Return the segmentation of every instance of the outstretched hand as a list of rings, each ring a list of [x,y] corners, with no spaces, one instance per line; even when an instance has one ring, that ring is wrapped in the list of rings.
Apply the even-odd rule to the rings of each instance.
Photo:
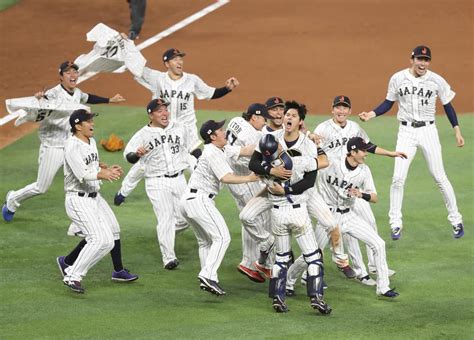
[[[358,114],[358,115],[360,119],[361,120],[365,122],[375,117],[376,115],[374,111],[369,111],[371,112],[362,112]]]
[[[238,80],[234,77],[230,77],[232,78],[227,79],[225,83],[225,85],[228,90],[232,90],[240,84]]]
[[[119,94],[116,94],[116,95],[111,98],[110,98],[109,102],[112,103],[124,102],[126,99]]]

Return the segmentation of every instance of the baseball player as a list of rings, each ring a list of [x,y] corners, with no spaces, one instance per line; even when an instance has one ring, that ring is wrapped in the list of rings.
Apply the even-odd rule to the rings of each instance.
[[[73,226],[78,229],[85,237],[86,243],[80,251],[73,264],[64,269],[64,275],[63,281],[73,292],[84,293],[84,289],[81,284],[82,279],[87,273],[89,269],[115,247],[118,251],[114,255],[120,255],[120,238],[120,227],[111,209],[99,192],[102,180],[114,181],[119,179],[122,173],[121,167],[115,165],[108,167],[100,163],[96,144],[93,138],[94,130],[93,114],[81,109],[73,112],[69,119],[73,136],[65,142],[64,185],[66,194],[65,207]],[[138,276],[127,273],[128,281],[136,280]],[[112,279],[126,278],[124,276],[113,273]]]
[[[296,156],[303,155],[317,159],[318,163],[318,168],[325,168],[328,164],[327,157],[323,154],[318,155],[318,150],[316,145],[304,134],[300,130],[307,112],[305,106],[294,101],[287,101],[285,104],[285,114],[283,118],[283,128],[272,133],[276,138],[284,149],[292,156]],[[308,207],[310,215],[315,217],[325,225],[333,241],[333,259],[337,264],[339,269],[343,271],[346,276],[354,278],[355,274],[348,264],[347,255],[342,253],[342,246],[339,229],[330,211],[316,190],[312,189],[310,193],[311,198],[308,201]],[[242,222],[250,225],[255,224],[256,217],[264,211],[271,209],[272,204],[267,197],[259,195],[251,200],[241,212],[239,216]],[[291,177],[291,171],[282,167],[274,167],[270,165],[266,167],[262,167],[262,155],[257,147],[249,164],[249,169],[260,175],[270,175],[285,180]],[[261,251],[259,259],[255,265],[257,269],[269,279],[271,276],[271,269],[265,266],[266,258],[269,252]],[[302,271],[305,267],[303,258],[301,258],[302,264]],[[291,187],[286,189],[291,190]]]
[[[39,151],[39,164],[37,181],[22,188],[16,191],[9,191],[6,196],[6,201],[2,208],[2,213],[4,220],[8,222],[12,220],[15,213],[23,201],[35,196],[45,193],[51,185],[55,175],[64,162],[64,146],[65,142],[70,135],[69,117],[54,117],[50,116],[46,113],[38,118],[39,126],[38,132],[41,143]],[[46,97],[49,99],[62,100],[68,103],[86,103],[93,104],[121,102],[125,100],[119,93],[110,99],[91,94],[86,94],[76,87],[76,82],[78,78],[78,66],[70,61],[65,61],[59,67],[60,84],[44,92],[42,91],[35,94],[36,98]]]
[[[398,158],[395,161],[394,171],[390,191],[390,202],[389,221],[391,228],[391,235],[393,240],[399,240],[403,228],[402,215],[402,205],[404,185],[411,162],[415,156],[417,149],[421,149],[428,164],[428,168],[443,196],[448,213],[448,219],[453,228],[453,236],[460,239],[464,234],[464,229],[462,217],[458,210],[455,194],[451,184],[446,175],[442,160],[441,146],[435,122],[436,98],[439,97],[448,118],[454,129],[458,148],[464,146],[464,141],[454,108],[451,102],[455,95],[450,86],[441,76],[429,70],[431,59],[431,50],[426,46],[418,46],[411,52],[411,67],[398,72],[393,75],[389,82],[387,95],[385,101],[372,111],[359,113],[360,120],[366,121],[389,111],[395,101],[399,102],[397,117],[400,122],[396,149],[405,152],[408,157],[406,161]]]
[[[192,226],[198,242],[201,270],[198,276],[201,289],[219,296],[227,294],[219,284],[217,272],[230,242],[230,235],[225,220],[215,206],[214,198],[218,193],[222,184],[239,184],[258,181],[259,177],[253,173],[243,176],[235,175],[226,160],[224,149],[227,143],[225,130],[223,128],[225,121],[217,122],[213,120],[208,120],[202,126],[199,132],[205,144],[203,153],[198,162],[196,167],[189,180],[187,189],[181,200],[181,208],[183,215]],[[255,145],[239,148],[239,156],[251,156]]]
[[[257,144],[262,134],[261,130],[265,125],[265,121],[269,114],[264,104],[255,103],[250,105],[245,113],[240,117],[236,117],[231,120],[228,125],[226,134],[228,145],[242,147],[253,144]],[[267,238],[271,235],[267,232],[261,234],[257,231],[251,230],[248,232],[246,226],[242,225],[242,247],[243,255],[241,263],[237,267],[238,271],[247,276],[250,280],[262,283],[266,279],[255,269],[254,262],[258,259],[259,253],[259,237]],[[237,205],[240,212],[243,209],[250,199],[255,196],[265,188],[262,182],[252,182],[251,183],[235,184],[229,184],[229,189]],[[240,157],[237,159],[230,157],[228,162],[234,174],[242,176],[251,174],[248,165],[250,158],[246,157]],[[269,221],[269,215],[267,212],[260,215],[257,222],[264,231]]]
[[[282,165],[285,169],[293,171],[291,176],[287,181],[273,180],[268,181],[269,200],[272,204],[271,215],[271,221],[272,231],[275,236],[276,254],[275,262],[272,269],[272,276],[269,287],[269,296],[273,299],[272,304],[277,313],[287,312],[288,308],[285,302],[286,273],[291,259],[291,235],[294,235],[305,260],[308,265],[307,294],[310,298],[310,303],[313,308],[318,310],[323,314],[329,314],[333,309],[323,301],[323,269],[322,254],[316,242],[306,204],[309,197],[309,191],[315,183],[318,164],[314,157],[301,156],[290,157],[273,135],[267,133],[259,143],[259,149],[263,156],[263,167],[273,163],[273,167]]]
[[[173,48],[164,52],[162,59],[167,71],[163,72],[144,67],[142,74],[135,77],[138,82],[147,88],[152,92],[152,99],[161,98],[170,103],[168,110],[171,114],[169,120],[174,121],[179,120],[186,127],[189,137],[189,143],[192,155],[197,158],[201,155],[202,151],[198,148],[201,143],[197,134],[196,117],[194,106],[194,98],[211,100],[220,98],[226,95],[239,85],[238,80],[234,77],[227,79],[224,86],[219,88],[215,88],[208,85],[198,76],[183,71],[185,53]],[[132,167],[123,182],[122,187],[115,197],[114,202],[116,205],[120,205],[135,187],[143,177],[144,169],[137,165]]]
[[[378,199],[371,172],[368,166],[364,164],[368,153],[367,151],[371,146],[359,137],[352,137],[347,142],[347,155],[345,159],[341,160],[334,160],[325,171],[321,171],[319,175],[321,178],[319,187],[323,198],[330,208],[341,228],[342,234],[348,234],[368,245],[373,252],[377,275],[377,286],[376,293],[381,296],[393,298],[399,295],[395,290],[389,288],[389,277],[385,251],[385,243],[373,228],[363,219],[353,212],[354,202],[360,198],[368,202],[376,203]],[[324,248],[324,243],[319,245]]]
[[[147,107],[148,116],[150,123],[135,133],[125,148],[124,154],[127,160],[133,164],[139,162],[143,163],[145,169],[145,186],[147,194],[152,204],[158,223],[156,227],[158,240],[165,269],[171,270],[177,267],[179,263],[174,250],[176,217],[179,213],[179,201],[187,186],[183,171],[188,167],[187,156],[189,151],[188,142],[188,136],[185,126],[178,121],[169,121],[170,114],[167,108],[169,104],[160,98],[151,101]]]
[[[266,102],[265,105],[267,109],[268,113],[267,123],[262,130],[265,133],[271,133],[278,130],[282,129],[282,126],[284,113],[285,101],[280,97],[269,97]]]
[[[368,152],[389,157],[399,157],[406,158],[405,154],[401,152],[391,151],[386,150],[370,142],[367,134],[357,123],[347,119],[351,112],[351,101],[349,97],[341,95],[334,98],[332,105],[332,118],[325,121],[320,124],[315,128],[314,132],[321,140],[319,146],[327,155],[330,161],[340,161],[345,159],[347,153],[346,146],[349,139],[353,137],[359,137],[365,140],[370,146],[367,150]],[[362,257],[357,240],[349,236],[344,238],[344,242],[348,248],[348,252],[358,260],[353,262],[353,268],[358,274],[358,278],[362,283],[375,285],[375,281],[370,278],[362,261]],[[353,213],[359,216],[363,219],[377,232],[377,227],[376,220],[368,202],[363,200],[355,200],[353,208]],[[369,271],[374,274],[376,272],[372,254],[369,247],[367,252],[369,263]],[[389,276],[396,273],[389,269]],[[316,232],[317,237],[319,232]]]

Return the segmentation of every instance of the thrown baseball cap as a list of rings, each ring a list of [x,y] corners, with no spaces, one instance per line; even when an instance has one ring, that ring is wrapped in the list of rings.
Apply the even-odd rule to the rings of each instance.
[[[350,138],[347,144],[347,151],[349,152],[353,150],[367,150],[370,146],[369,144],[365,143],[364,139],[363,139],[360,137],[353,137],[351,138]]]
[[[224,126],[226,120],[225,120],[218,122],[213,120],[209,120],[205,122],[204,122],[200,129],[200,135],[206,144],[210,143],[211,141],[210,136],[217,130]]]
[[[340,105],[347,106],[345,107],[351,108],[351,102],[349,98],[349,97],[342,95],[334,98],[333,103],[333,107]]]
[[[412,58],[419,57],[423,57],[427,58],[431,60],[431,51],[429,47],[422,45],[414,48],[411,55]]]
[[[87,121],[93,118],[94,117],[100,115],[97,113],[93,113],[89,112],[84,109],[78,109],[73,112],[70,117],[69,122],[71,127],[73,128],[76,124],[80,124],[82,122]]]
[[[69,61],[64,61],[59,67],[59,74],[62,75],[62,73],[70,69],[71,68],[75,69],[76,71],[80,68],[73,62]]]
[[[147,113],[150,113],[154,111],[161,106],[169,106],[170,103],[161,98],[159,98],[151,100],[147,106]]]
[[[248,107],[247,112],[243,113],[242,117],[250,119],[251,116],[253,115],[262,116],[266,118],[269,118],[267,109],[265,105],[260,103],[253,103]]]
[[[272,97],[268,99],[267,100],[265,104],[266,108],[269,109],[279,106],[285,107],[284,106],[284,100],[280,97]]]
[[[179,56],[183,57],[186,55],[185,53],[178,50],[179,49],[172,48],[170,49],[169,49],[163,53],[163,61],[165,62],[171,60],[176,57]]]

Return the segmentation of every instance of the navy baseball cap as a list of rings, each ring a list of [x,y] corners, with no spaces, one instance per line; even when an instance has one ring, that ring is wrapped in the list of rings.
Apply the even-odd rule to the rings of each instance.
[[[179,56],[183,57],[186,55],[185,53],[178,50],[179,49],[172,48],[170,49],[169,49],[163,53],[163,61],[165,62],[171,60],[176,57]]]
[[[342,95],[334,98],[333,103],[333,107],[340,105],[347,106],[345,107],[351,108],[351,102],[349,98],[349,97]]]
[[[161,98],[159,98],[151,100],[147,106],[147,113],[150,113],[154,111],[161,106],[169,106],[169,104],[171,103],[167,102]]]
[[[431,60],[431,51],[429,47],[422,45],[414,48],[411,55],[412,59],[416,57],[422,57],[427,58]]]
[[[281,97],[272,97],[268,99],[267,100],[265,104],[266,108],[269,109],[279,106],[283,107],[285,106],[284,101]]]
[[[64,61],[59,67],[59,74],[62,75],[63,73],[71,68],[75,69],[76,71],[80,68],[73,62],[69,61]]]
[[[349,152],[353,150],[366,150],[370,147],[369,144],[365,143],[364,139],[363,139],[360,137],[353,137],[351,138],[350,138],[347,144],[347,151]]]
[[[224,126],[226,120],[225,120],[218,122],[213,120],[209,120],[205,122],[204,122],[200,129],[200,135],[206,144],[210,143],[211,142],[210,135],[214,133],[217,130]]]
[[[84,109],[78,109],[73,112],[70,117],[69,122],[71,127],[74,128],[75,125],[85,121],[87,121],[93,118],[94,117],[100,115],[97,113],[91,113],[87,111]]]
[[[243,115],[244,119],[245,118],[251,119],[249,118],[253,115],[262,116],[266,118],[268,118],[269,117],[267,109],[265,105],[260,103],[253,103],[248,107],[247,112],[246,111]]]

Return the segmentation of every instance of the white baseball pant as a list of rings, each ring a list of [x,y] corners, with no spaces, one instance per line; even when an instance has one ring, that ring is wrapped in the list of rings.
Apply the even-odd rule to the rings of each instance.
[[[408,159],[395,158],[394,172],[390,189],[390,201],[389,222],[392,228],[403,226],[402,219],[402,205],[404,190],[404,186],[410,165],[416,154],[418,147],[422,150],[424,157],[427,162],[429,171],[441,191],[448,213],[448,220],[452,225],[456,225],[462,222],[462,217],[458,210],[455,194],[452,186],[446,175],[443,164],[442,157],[442,152],[437,129],[435,124],[431,124],[426,126],[417,128],[409,126],[400,125],[397,140],[396,150],[407,153]]]
[[[130,168],[127,174],[123,180],[121,185],[120,192],[123,196],[128,197],[130,194],[144,177],[145,165],[140,162],[137,162]]]

